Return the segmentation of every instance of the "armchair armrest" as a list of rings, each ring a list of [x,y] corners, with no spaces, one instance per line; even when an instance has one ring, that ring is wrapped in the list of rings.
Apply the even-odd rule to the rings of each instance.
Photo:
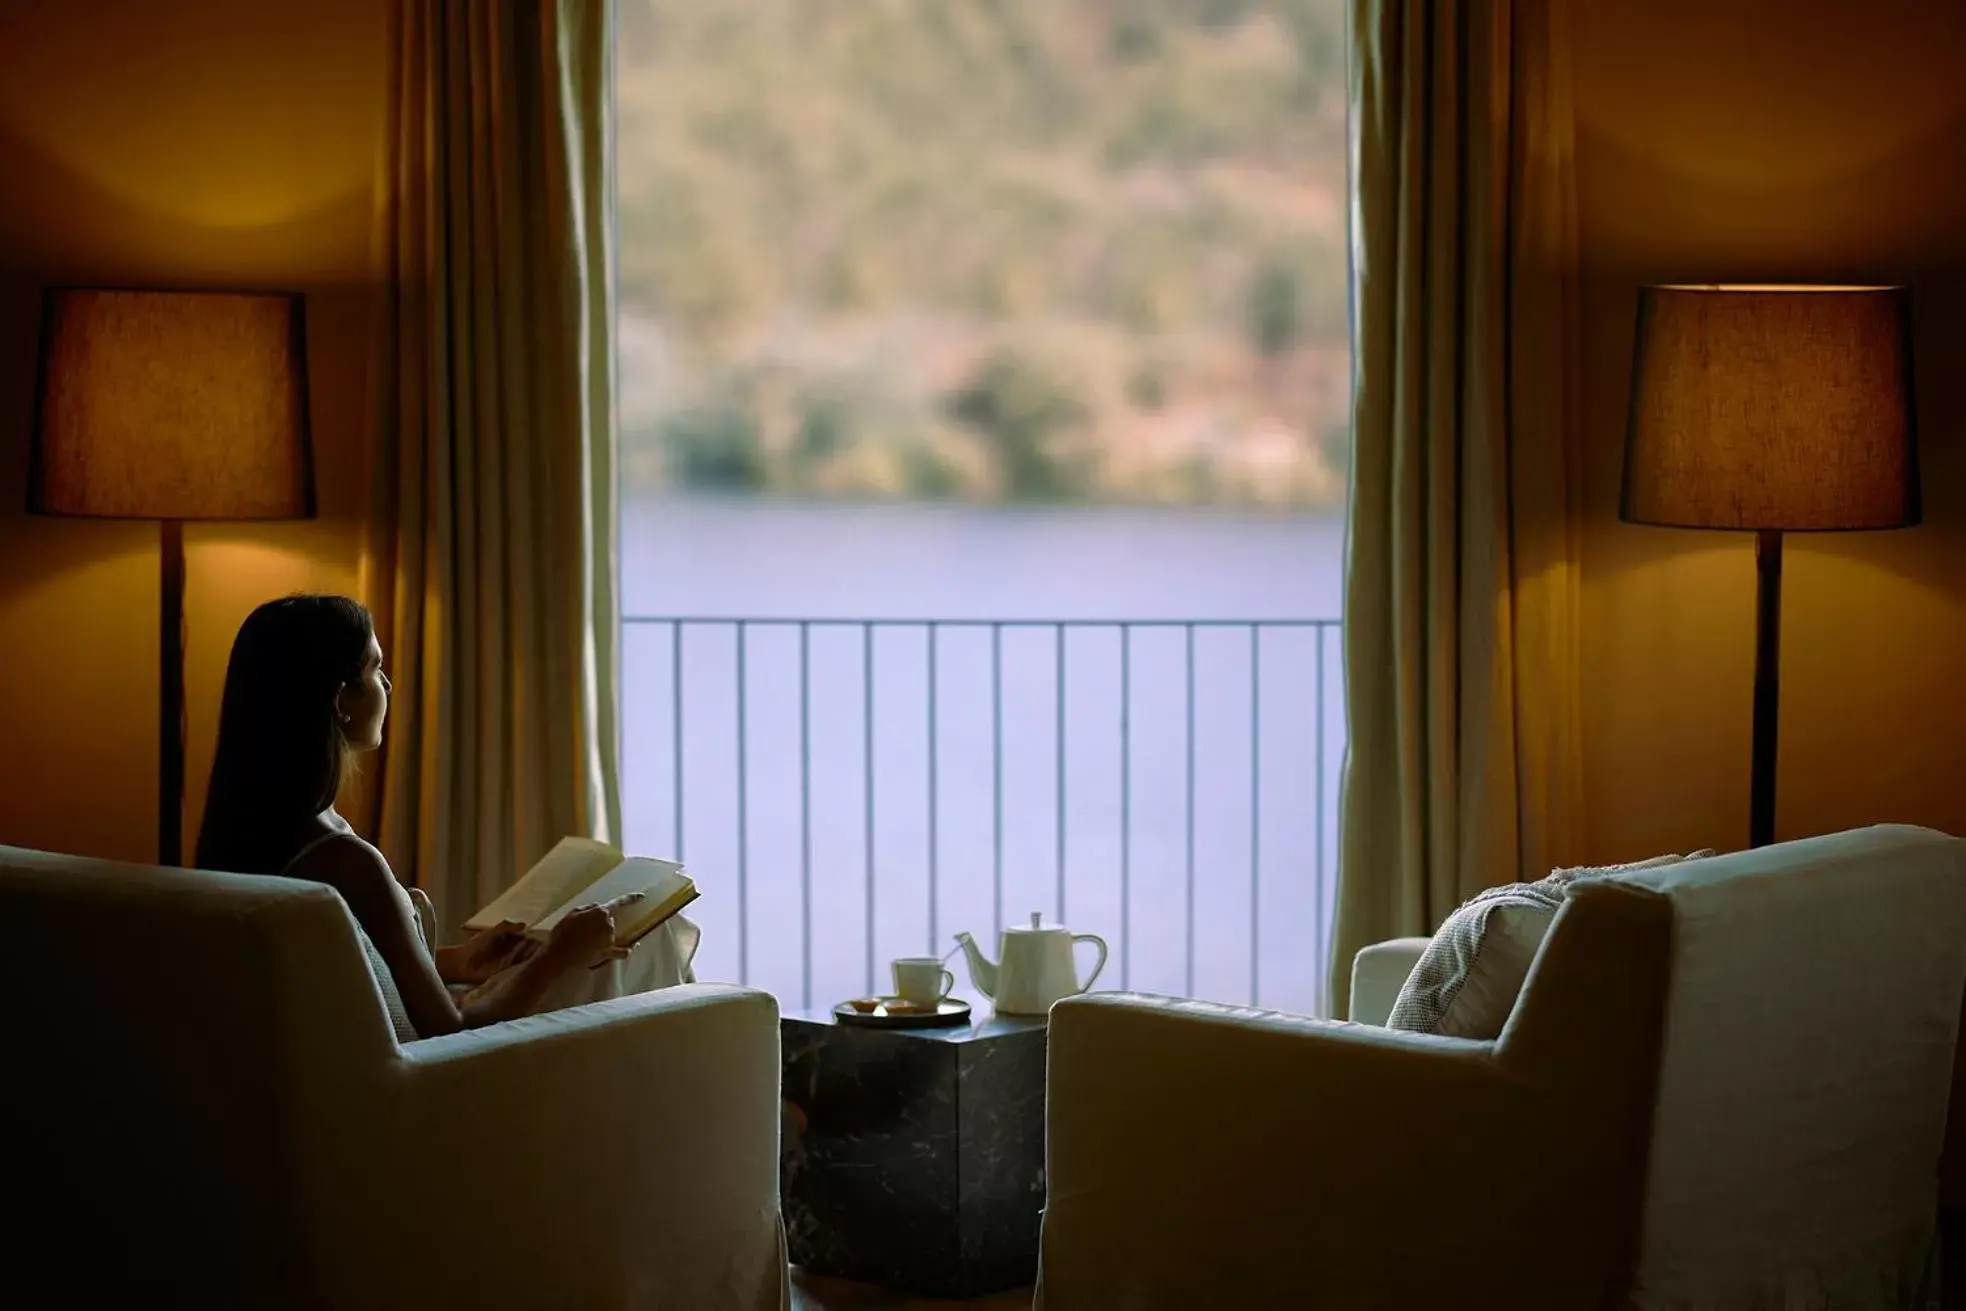
[[[1597,1306],[1629,1270],[1663,995],[1670,916],[1663,900],[1598,894],[1565,906],[1530,979],[1543,982],[1495,1043],[1445,1038],[1200,1003],[1111,994],[1063,1000],[1051,1010],[1048,1068],[1048,1191],[1041,1255],[1040,1304],[1049,1310],[1210,1306],[1507,1306],[1512,1308]],[[1616,962],[1617,983],[1591,988],[1607,961]]]
[[[688,985],[564,1010],[408,1045],[386,1077],[386,1139],[400,1156],[384,1194],[368,1179],[342,1178],[341,1194],[359,1211],[327,1229],[397,1246],[397,1259],[355,1265],[401,1270],[404,1278],[384,1293],[371,1287],[347,1304],[633,1306],[770,1311],[789,1297],[778,1204],[779,1040],[777,1005],[766,993],[720,985]]]
[[[1349,1017],[1353,1022],[1383,1027],[1388,1019],[1401,989],[1432,939],[1424,937],[1409,937],[1385,941],[1362,948],[1354,958],[1350,996]]]
[[[1411,1306],[1435,1303],[1448,1288],[1459,1305],[1514,1305],[1507,1296],[1468,1285],[1469,1268],[1545,1257],[1541,1246],[1523,1243],[1528,1202],[1542,1195],[1534,1141],[1556,1104],[1549,1091],[1514,1076],[1494,1062],[1494,1043],[1432,1037],[1190,1002],[1108,995],[1060,1002],[1052,1011],[1048,1076],[1048,1193],[1041,1266],[1043,1305],[1053,1311],[1106,1306]]]

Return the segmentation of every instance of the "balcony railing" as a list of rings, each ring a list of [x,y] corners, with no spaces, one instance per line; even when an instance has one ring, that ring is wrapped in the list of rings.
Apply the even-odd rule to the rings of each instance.
[[[766,986],[788,1006],[808,1007],[887,988],[887,961],[896,955],[947,955],[955,929],[971,929],[994,955],[997,930],[1033,911],[1108,940],[1112,958],[1098,984],[1323,1013],[1336,840],[1336,787],[1344,745],[1338,620],[905,620],[629,616],[625,624],[624,784],[627,838],[634,850],[682,858],[705,893],[691,914],[706,928],[698,975]],[[958,995],[973,995],[957,959]]]

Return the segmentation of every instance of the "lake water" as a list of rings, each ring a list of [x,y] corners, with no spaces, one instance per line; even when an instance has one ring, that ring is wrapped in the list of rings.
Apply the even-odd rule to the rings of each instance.
[[[843,506],[762,500],[638,497],[623,505],[625,839],[635,851],[682,856],[705,893],[691,913],[706,929],[698,974],[769,987],[788,1005],[822,1005],[881,986],[894,955],[949,952],[954,931],[968,929],[993,952],[997,928],[1034,912],[1106,938],[1113,954],[1098,985],[1319,1010],[1336,849],[1336,792],[1344,745],[1340,640],[1338,618],[1344,529],[1339,519],[1110,508],[1009,509],[934,505]],[[976,997],[957,959],[958,995]]]

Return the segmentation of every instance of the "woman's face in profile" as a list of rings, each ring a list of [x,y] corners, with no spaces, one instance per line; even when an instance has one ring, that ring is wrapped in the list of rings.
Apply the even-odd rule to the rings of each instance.
[[[391,685],[382,668],[383,653],[375,637],[371,634],[364,657],[361,675],[356,682],[344,685],[336,697],[337,713],[347,745],[355,751],[372,751],[380,746]]]

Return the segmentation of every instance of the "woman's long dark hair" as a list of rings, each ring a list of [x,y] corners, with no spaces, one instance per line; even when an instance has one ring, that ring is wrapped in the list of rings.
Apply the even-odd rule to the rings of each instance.
[[[349,749],[336,716],[335,697],[339,688],[360,681],[373,626],[369,610],[349,597],[299,594],[259,605],[241,626],[230,655],[222,703],[217,746],[196,856],[199,868],[245,873],[278,874],[296,852],[306,830],[306,820],[331,806],[349,764]]]

